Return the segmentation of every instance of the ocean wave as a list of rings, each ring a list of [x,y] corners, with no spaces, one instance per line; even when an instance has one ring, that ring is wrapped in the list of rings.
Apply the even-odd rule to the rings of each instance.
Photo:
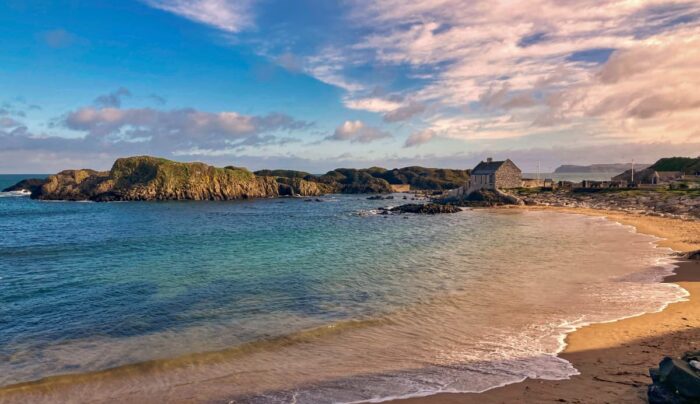
[[[16,191],[0,192],[0,198],[7,197],[27,197],[31,195],[31,192],[26,190],[20,190]]]

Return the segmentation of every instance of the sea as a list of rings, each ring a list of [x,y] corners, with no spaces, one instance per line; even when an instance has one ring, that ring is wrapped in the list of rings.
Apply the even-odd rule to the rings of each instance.
[[[565,347],[565,335],[587,324],[612,321],[662,309],[669,303],[686,299],[687,292],[674,284],[659,282],[674,269],[668,249],[656,247],[654,238],[604,218],[538,211],[466,209],[460,213],[439,215],[382,215],[378,209],[412,201],[413,195],[395,194],[393,200],[368,200],[366,195],[330,195],[317,198],[264,199],[221,202],[45,202],[17,193],[1,193],[0,198],[0,402],[126,402],[345,403],[374,402],[446,392],[480,392],[529,378],[566,379],[579,373],[572,364],[557,356]],[[0,176],[1,188],[15,182],[24,176]]]

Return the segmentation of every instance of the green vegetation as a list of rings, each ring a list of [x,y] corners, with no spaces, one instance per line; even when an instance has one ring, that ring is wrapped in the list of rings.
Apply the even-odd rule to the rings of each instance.
[[[391,186],[386,180],[372,176],[367,170],[362,170],[341,168],[329,172],[318,178],[319,182],[333,186],[340,192],[345,193],[387,193],[391,192]]]
[[[263,170],[256,171],[253,173],[257,176],[269,176],[273,177],[296,178],[300,178],[310,180],[312,180],[316,177],[309,173],[301,171],[289,170],[283,170],[279,169],[275,170],[265,169]]]
[[[649,168],[659,171],[678,171],[683,172],[686,174],[695,174],[700,172],[700,157],[696,158],[680,157],[673,157],[669,158],[662,158]]]

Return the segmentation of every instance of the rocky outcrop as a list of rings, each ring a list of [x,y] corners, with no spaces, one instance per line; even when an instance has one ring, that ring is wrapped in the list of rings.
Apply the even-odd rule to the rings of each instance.
[[[426,214],[456,213],[461,211],[460,208],[453,205],[440,204],[434,203],[428,203],[426,204],[408,204],[402,205],[388,209],[380,209],[382,214],[395,213],[403,213]]]
[[[681,358],[665,357],[660,363],[658,368],[652,368],[649,372],[653,383],[648,387],[648,400],[650,404],[687,403],[696,403],[700,402],[700,352],[688,352]]]
[[[675,191],[656,189],[615,190],[614,189],[537,191],[522,189],[519,195],[527,205],[534,205],[584,208],[623,211],[623,212],[665,217],[696,220],[700,218],[700,194],[697,190]]]
[[[105,201],[161,200],[225,200],[274,197],[279,195],[280,184],[272,177],[257,177],[246,169],[234,167],[219,168],[200,163],[182,163],[153,157],[143,156],[118,159],[109,172],[99,172],[92,170],[67,170],[48,177],[44,184],[32,194],[33,198],[47,200],[82,200]],[[318,189],[299,183],[295,194],[319,195]]]
[[[490,207],[506,205],[522,205],[523,203],[522,199],[510,194],[508,194],[499,190],[494,190],[480,189],[472,192],[464,197],[451,197],[435,200],[439,203],[471,207]]]
[[[331,185],[307,180],[299,177],[274,177],[278,184],[278,194],[281,196],[316,196],[336,192],[336,188]]]
[[[31,196],[36,199],[57,200],[90,200],[92,195],[97,195],[110,189],[112,184],[109,183],[109,172],[102,172],[86,169],[79,170],[65,170],[53,175],[49,176],[41,187],[32,192]]]
[[[12,186],[5,188],[0,192],[15,192],[22,191],[35,192],[47,181],[44,179],[31,178],[23,180]]]
[[[684,254],[683,257],[684,259],[693,260],[700,260],[700,250],[696,250]]]

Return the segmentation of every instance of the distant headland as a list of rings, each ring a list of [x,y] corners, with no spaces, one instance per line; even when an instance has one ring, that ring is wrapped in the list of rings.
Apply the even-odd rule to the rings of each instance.
[[[653,164],[614,163],[611,164],[603,164],[581,165],[561,165],[554,170],[554,173],[620,173],[634,168],[641,170],[649,167]]]

